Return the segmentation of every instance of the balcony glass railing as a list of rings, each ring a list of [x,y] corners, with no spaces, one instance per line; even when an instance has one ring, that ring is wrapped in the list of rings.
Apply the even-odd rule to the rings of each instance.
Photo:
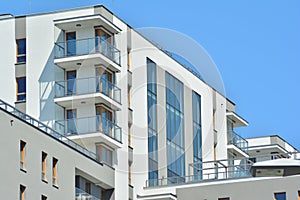
[[[232,144],[239,148],[241,150],[246,153],[248,153],[248,141],[246,140],[242,137],[233,131],[228,131],[228,144]]]
[[[122,129],[118,126],[106,118],[99,115],[96,116],[84,118],[77,118],[59,121],[55,121],[55,127],[57,131],[64,135],[71,135],[78,134],[78,135],[91,133],[100,132],[114,139],[119,142],[122,142]]]
[[[55,53],[54,57],[57,58],[62,58],[74,56],[86,55],[99,53],[103,55],[111,60],[115,63],[119,65],[120,65],[120,51],[106,40],[100,38],[100,37],[96,37],[94,38],[80,39],[74,40],[70,40],[66,42],[59,42],[55,43],[54,53]]]
[[[74,149],[92,159],[100,163],[99,156],[76,143],[59,133],[55,130],[47,126],[41,122],[26,114],[18,110],[12,106],[1,100],[0,101],[0,108],[11,114],[21,120],[25,122],[42,131],[50,136],[55,138],[63,143],[68,146]]]
[[[75,200],[100,200],[100,199],[82,190],[78,188],[75,188],[75,192],[76,196],[75,195]]]
[[[55,84],[55,97],[63,97],[77,95],[96,93],[101,93],[117,102],[117,103],[121,103],[121,89],[119,88],[109,81],[100,77],[90,77],[92,78],[71,79],[64,81],[56,81]]]

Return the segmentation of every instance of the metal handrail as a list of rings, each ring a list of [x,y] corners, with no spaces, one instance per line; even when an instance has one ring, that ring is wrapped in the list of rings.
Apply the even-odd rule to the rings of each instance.
[[[81,78],[72,79],[61,81],[55,81],[55,97],[63,97],[77,95],[96,93],[99,92],[110,98],[120,104],[121,104],[121,89],[114,84],[107,80],[99,76],[95,76],[97,77]],[[73,83],[73,84],[72,88],[68,88],[68,83]]]
[[[211,181],[218,180],[222,180],[251,177],[250,168],[255,162],[253,158],[255,158],[260,161],[267,160],[283,158],[291,159],[295,159],[300,158],[300,152],[289,152],[287,153],[270,154],[260,155],[256,156],[247,158],[247,157],[227,159],[199,162],[189,164],[189,167],[192,167],[192,170],[196,166],[196,168],[199,173],[182,177],[178,176],[156,179],[152,179],[146,180],[146,187],[156,187],[172,185],[199,182]],[[194,173],[194,170],[188,171]],[[198,166],[202,166],[200,168]]]
[[[121,54],[120,51],[116,47],[106,40],[101,38],[102,37],[95,37],[91,38],[87,38],[72,40],[61,42],[56,42],[55,45],[55,53],[54,57],[57,58],[61,58],[73,56],[87,55],[91,54],[100,53],[111,60],[115,63],[119,65],[120,65]],[[74,48],[72,53],[68,52],[67,51],[67,44],[74,44],[75,48]]]
[[[71,148],[72,148],[85,155],[86,156],[99,163],[101,163],[98,156],[94,153],[90,151],[76,143],[64,136],[59,133],[55,130],[49,127],[43,123],[28,115],[20,111],[14,107],[7,103],[2,100],[0,100],[0,108],[11,114],[22,121],[31,125],[50,136],[55,138]]]

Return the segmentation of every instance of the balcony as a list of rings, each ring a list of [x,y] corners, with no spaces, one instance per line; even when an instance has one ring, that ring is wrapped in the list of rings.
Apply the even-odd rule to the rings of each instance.
[[[104,27],[110,32],[115,34],[121,32],[122,30],[110,21],[105,17],[99,14],[94,14],[96,15],[92,15],[78,16],[69,18],[57,19],[54,20],[54,25],[60,29],[66,31],[66,32],[70,31],[74,31],[74,29],[93,29],[96,27]]]
[[[119,50],[107,41],[98,37],[93,38],[81,39],[71,40],[63,42],[59,42],[55,43],[54,52],[54,63],[65,69],[69,69],[75,66],[86,64],[91,65],[96,65],[103,64],[107,67],[116,72],[120,71],[120,62],[121,56]]]
[[[247,126],[249,125],[247,121],[240,116],[234,112],[227,112],[226,114],[227,118],[231,120],[233,122],[233,126],[236,127],[240,127]]]
[[[54,86],[55,98],[55,102],[64,107],[70,107],[79,103],[85,102],[101,103],[105,104],[109,106],[115,110],[121,110],[121,89],[116,86],[112,83],[106,80],[99,77],[90,77],[92,78],[72,79],[65,81],[56,81]]]
[[[232,149],[236,151],[236,153],[240,154],[240,156],[247,156],[248,150],[248,141],[246,140],[242,137],[233,131],[228,131],[227,135],[228,139],[228,143],[229,147],[227,148],[231,148],[230,144],[231,145],[235,146],[232,148]],[[235,149],[234,147],[236,147],[239,149],[237,150]],[[241,151],[243,152],[240,152]]]
[[[119,148],[122,142],[122,129],[118,126],[106,118],[99,115],[96,116],[83,118],[76,118],[67,120],[55,121],[55,129],[60,133],[66,136],[70,139],[75,140],[85,140],[86,142],[90,141],[94,143],[103,143],[107,144],[113,148]]]
[[[100,200],[100,199],[82,190],[78,188],[75,188],[75,193],[76,197],[75,195],[75,200]]]

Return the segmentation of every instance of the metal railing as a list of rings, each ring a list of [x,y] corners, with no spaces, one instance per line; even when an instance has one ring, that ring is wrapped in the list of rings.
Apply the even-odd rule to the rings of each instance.
[[[78,135],[90,133],[100,132],[110,137],[119,142],[122,142],[122,129],[114,123],[109,120],[101,115],[97,115],[97,116],[82,118],[75,118],[66,120],[56,121],[55,124],[55,129],[60,133],[64,135],[71,135],[78,134]]]
[[[100,199],[82,190],[78,188],[75,188],[75,193],[76,197],[75,195],[75,200],[100,200]]]
[[[189,164],[189,175],[182,177],[178,176],[162,178],[158,179],[152,179],[146,180],[146,187],[158,187],[163,186],[185,184],[192,183],[209,181],[224,180],[238,178],[244,178],[251,177],[250,169],[253,164],[258,161],[263,161],[283,158],[288,159],[300,159],[300,152],[290,152],[286,153],[280,153],[276,154],[260,155],[253,157],[246,158],[246,157],[241,158],[227,159],[213,161],[209,161],[194,163]],[[199,173],[195,173],[196,170]]]
[[[228,144],[232,144],[239,148],[241,150],[246,153],[248,153],[248,141],[242,137],[238,134],[233,131],[228,131],[227,135],[228,137]]]
[[[88,78],[85,78],[71,79],[63,81],[56,81],[55,84],[55,97],[64,97],[69,96],[86,94],[97,93],[99,92],[112,99],[118,103],[121,103],[121,89],[119,88],[115,85],[107,80],[100,77],[92,77]]]
[[[87,55],[91,54],[100,53],[111,60],[115,63],[119,65],[120,65],[120,50],[119,50],[115,47],[107,40],[101,39],[100,37],[97,37],[93,38],[89,38],[83,39],[71,40],[64,42],[56,42],[55,44],[54,53],[55,53],[54,57],[57,58],[62,58],[74,56]]]
[[[0,101],[0,108],[11,114],[21,120],[37,128],[50,136],[55,138],[63,143],[68,146],[74,149],[88,157],[99,163],[101,163],[98,156],[94,153],[90,151],[76,143],[59,133],[55,130],[49,127],[43,123],[24,113],[18,110],[14,107],[1,100]]]

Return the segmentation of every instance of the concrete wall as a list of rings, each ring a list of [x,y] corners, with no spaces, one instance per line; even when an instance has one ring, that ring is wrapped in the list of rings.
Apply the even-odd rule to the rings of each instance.
[[[50,199],[75,199],[75,179],[76,171],[79,170],[92,177],[91,181],[95,183],[105,183],[107,188],[113,188],[114,184],[114,170],[106,166],[101,165],[45,134],[35,128],[0,110],[0,119],[1,137],[6,139],[0,139],[1,152],[0,150],[0,159],[5,162],[0,171],[0,176],[5,183],[0,189],[3,199],[19,199],[19,184],[26,186],[26,199],[39,199],[42,194],[47,196]],[[41,181],[41,157],[42,151],[47,153],[47,170],[46,175],[48,183]],[[20,140],[26,142],[25,153],[25,171],[20,171]],[[58,188],[52,186],[52,159],[54,157],[58,159],[57,172],[57,178]]]
[[[0,99],[1,99],[13,105],[16,100],[16,85],[15,74],[16,52],[15,29],[15,23],[14,18],[10,18],[12,19],[0,20],[0,31],[1,29],[0,38],[0,42],[1,46],[0,50],[1,60],[0,67],[1,71],[0,76]]]

